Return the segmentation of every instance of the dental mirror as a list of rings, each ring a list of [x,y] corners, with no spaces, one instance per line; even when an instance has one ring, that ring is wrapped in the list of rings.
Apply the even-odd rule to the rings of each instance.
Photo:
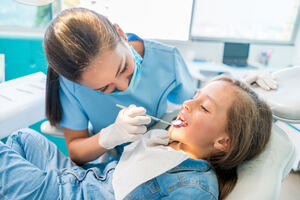
[[[172,125],[177,126],[183,126],[183,122],[180,120],[173,120],[171,123]]]

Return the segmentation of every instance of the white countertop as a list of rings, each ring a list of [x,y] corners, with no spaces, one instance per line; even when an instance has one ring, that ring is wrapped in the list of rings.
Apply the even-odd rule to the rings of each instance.
[[[27,127],[45,118],[45,97],[46,75],[41,72],[33,74],[16,79],[1,83],[0,86],[0,138],[4,138],[13,132],[19,129]]]

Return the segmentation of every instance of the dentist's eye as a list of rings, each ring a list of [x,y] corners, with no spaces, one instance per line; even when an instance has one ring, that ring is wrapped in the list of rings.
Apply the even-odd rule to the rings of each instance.
[[[201,107],[205,112],[209,112],[202,104]]]
[[[105,87],[97,89],[97,91],[104,92],[108,89],[109,85],[106,85]]]
[[[120,73],[121,74],[125,72],[128,68],[127,62],[124,67]]]

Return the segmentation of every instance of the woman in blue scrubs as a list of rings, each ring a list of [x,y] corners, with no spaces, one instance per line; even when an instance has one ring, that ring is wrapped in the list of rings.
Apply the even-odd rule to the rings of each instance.
[[[103,146],[99,145],[101,130],[113,124],[119,110],[115,105],[120,104],[126,106],[133,104],[145,108],[149,114],[160,118],[166,111],[168,101],[175,104],[180,104],[194,95],[195,87],[184,60],[176,48],[152,41],[142,39],[132,34],[126,35],[118,25],[113,25],[103,16],[87,9],[76,8],[64,11],[55,18],[47,29],[44,40],[44,48],[48,64],[47,80],[46,113],[48,119],[52,125],[63,127],[64,134],[70,157],[76,163],[80,165],[95,159],[107,151]],[[92,127],[92,133],[88,131],[89,123]],[[146,124],[137,124],[141,126]]]

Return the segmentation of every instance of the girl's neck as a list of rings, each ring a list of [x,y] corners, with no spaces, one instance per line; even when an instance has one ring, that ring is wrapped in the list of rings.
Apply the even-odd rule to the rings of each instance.
[[[204,158],[204,156],[193,153],[186,145],[177,141],[174,141],[167,146],[169,146],[175,150],[177,151],[181,150],[190,155],[190,158],[195,159],[199,159]]]

